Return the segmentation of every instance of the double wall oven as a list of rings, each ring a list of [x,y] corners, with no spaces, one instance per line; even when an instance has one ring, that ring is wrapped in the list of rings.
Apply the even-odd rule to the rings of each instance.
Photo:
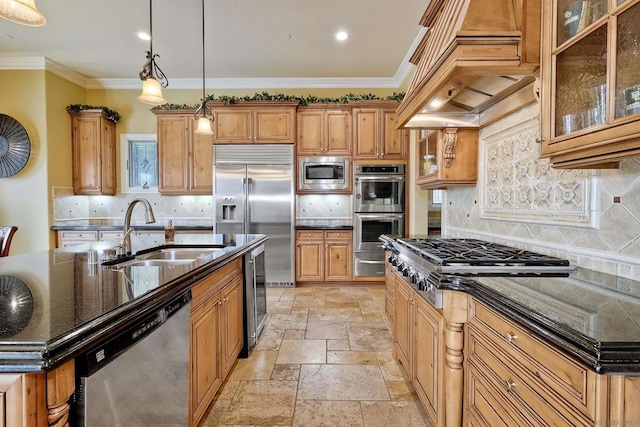
[[[382,235],[404,234],[405,206],[405,165],[365,165],[357,164],[354,169],[354,276],[384,276],[384,252],[378,239]]]

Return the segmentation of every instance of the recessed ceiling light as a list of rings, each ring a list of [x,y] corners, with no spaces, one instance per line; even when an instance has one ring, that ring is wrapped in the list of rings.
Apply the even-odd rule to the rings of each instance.
[[[443,103],[443,101],[438,99],[435,99],[431,101],[429,105],[434,108],[436,108],[440,107]]]
[[[340,41],[342,41],[347,40],[349,36],[347,32],[345,31],[339,31],[335,34],[335,38]]]
[[[151,38],[149,34],[145,32],[138,32],[137,35],[138,38],[145,41],[149,41]]]

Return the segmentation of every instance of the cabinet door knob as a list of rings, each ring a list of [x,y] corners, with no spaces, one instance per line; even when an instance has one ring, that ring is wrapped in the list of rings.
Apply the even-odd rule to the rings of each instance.
[[[507,381],[506,379],[505,384],[507,391],[511,391],[516,387],[516,383],[508,380]]]
[[[540,143],[544,142],[545,139],[541,137],[536,137],[535,140],[536,143]]]
[[[517,340],[517,335],[512,334],[508,332],[505,334],[505,338],[508,343],[512,343],[516,338]]]

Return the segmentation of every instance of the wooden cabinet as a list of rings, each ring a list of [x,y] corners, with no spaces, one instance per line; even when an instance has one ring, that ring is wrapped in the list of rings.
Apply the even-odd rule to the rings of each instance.
[[[213,191],[212,186],[213,143],[212,136],[196,134],[197,122],[193,113],[182,110],[154,111],[157,116],[159,192],[166,195],[195,194],[211,195]]]
[[[208,408],[243,346],[243,323],[242,270],[240,259],[230,263],[217,272],[198,283],[192,288],[193,299],[191,305],[191,344],[189,370],[190,380],[190,398],[189,425],[197,425]]]
[[[409,130],[403,129],[397,129],[398,121],[395,110],[398,104],[394,101],[379,101],[377,102],[359,102],[355,103],[352,111],[353,117],[354,160],[406,160],[408,155]]]
[[[72,123],[72,154],[74,195],[114,195],[116,191],[116,151],[115,146],[116,142],[115,123],[106,118],[106,113],[101,109],[73,111],[68,109]]]
[[[26,387],[24,374],[5,374],[0,376],[0,427],[6,427],[26,425],[23,415],[25,403],[23,399],[23,395]]]
[[[607,406],[608,376],[600,375],[565,355],[533,334],[474,299],[470,299],[469,320],[466,343],[466,353],[468,358],[467,389],[468,412],[471,419],[491,425],[497,417],[519,416],[524,420],[524,424],[515,423],[510,425],[593,425],[608,418]],[[471,384],[480,384],[499,404],[487,404],[483,392],[472,389]]]
[[[298,156],[350,156],[352,144],[351,123],[352,117],[350,108],[338,108],[322,104],[304,107],[297,110],[297,131],[296,152]]]
[[[221,103],[217,102],[208,103],[213,112],[214,120],[214,131],[213,142],[218,143],[295,143],[295,123],[297,103],[285,102],[265,102],[240,102],[232,106],[225,106]]]
[[[338,281],[351,281],[353,277],[352,272],[353,249],[352,237],[352,231],[348,230],[298,230],[296,234],[296,281],[305,282]]]
[[[471,186],[476,185],[478,165],[478,129],[467,129],[447,128],[436,130],[422,130],[419,142],[419,167],[417,183],[421,189],[445,189],[449,187],[464,186]]]
[[[426,410],[434,426],[444,426],[444,416],[444,322],[442,313],[433,307],[398,274],[394,272],[394,322],[393,326],[394,338],[394,349],[396,356],[409,376],[421,402]]]
[[[615,167],[621,159],[640,155],[640,69],[638,65],[638,54],[640,50],[637,23],[640,19],[640,0],[617,1],[597,0],[578,2],[571,0],[543,1],[541,122],[542,156],[549,157],[553,166],[559,168],[602,168]]]
[[[20,374],[4,373],[0,374],[0,427],[31,426],[68,426],[70,418],[70,400],[75,390],[75,363],[73,359],[52,369],[46,373],[34,373]]]

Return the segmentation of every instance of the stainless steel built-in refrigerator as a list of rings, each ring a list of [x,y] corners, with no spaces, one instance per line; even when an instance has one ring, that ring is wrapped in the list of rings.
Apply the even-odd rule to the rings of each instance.
[[[294,191],[293,168],[293,146],[281,144],[274,145],[262,144],[242,145],[214,145],[214,159],[213,182],[215,206],[215,232],[221,234],[264,234],[268,236],[265,248],[265,279],[267,285],[294,286]]]

